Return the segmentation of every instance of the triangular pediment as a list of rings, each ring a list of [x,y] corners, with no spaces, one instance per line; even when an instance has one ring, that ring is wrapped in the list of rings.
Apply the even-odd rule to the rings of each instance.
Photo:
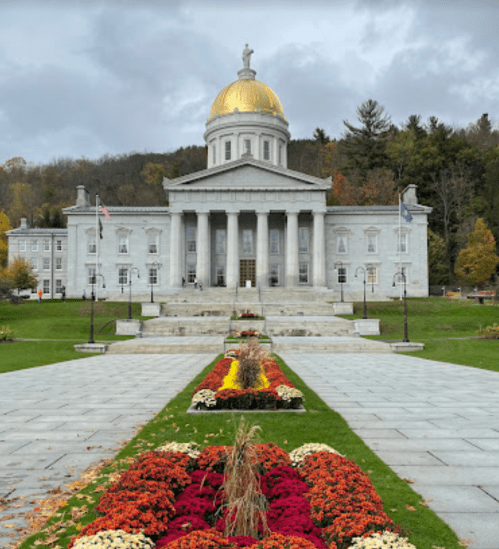
[[[331,178],[321,179],[261,161],[243,159],[197,172],[172,180],[165,179],[163,185],[166,191],[213,190],[267,190],[272,189],[278,190],[282,189],[291,190],[328,190],[331,186]]]

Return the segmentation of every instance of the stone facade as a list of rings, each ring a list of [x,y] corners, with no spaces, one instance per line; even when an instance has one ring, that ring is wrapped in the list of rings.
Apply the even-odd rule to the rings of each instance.
[[[288,169],[286,147],[290,136],[280,101],[272,90],[255,79],[256,72],[248,67],[238,72],[239,78],[221,91],[214,102],[206,126],[205,138],[208,149],[207,169],[172,180],[165,179],[163,184],[169,207],[109,207],[109,221],[101,213],[102,240],[96,210],[85,188],[78,187],[76,205],[66,209],[69,227],[65,231],[21,228],[9,232],[9,258],[23,254],[34,261],[39,252],[28,253],[29,242],[50,240],[51,267],[62,258],[62,271],[50,274],[50,296],[63,284],[69,297],[89,296],[94,286],[99,297],[118,299],[147,299],[151,291],[159,299],[179,291],[183,286],[224,287],[233,291],[237,287],[260,287],[308,288],[318,291],[333,291],[333,298],[339,302],[342,288],[345,300],[362,299],[365,275],[367,299],[376,299],[399,296],[403,279],[409,296],[428,296],[427,221],[431,208],[417,204],[416,189],[412,184],[405,190],[402,199],[414,219],[410,223],[401,219],[398,206],[346,207],[326,207],[326,195],[332,186],[331,178],[321,179]],[[59,240],[63,241],[62,250],[53,250]],[[40,266],[49,264],[40,256]]]

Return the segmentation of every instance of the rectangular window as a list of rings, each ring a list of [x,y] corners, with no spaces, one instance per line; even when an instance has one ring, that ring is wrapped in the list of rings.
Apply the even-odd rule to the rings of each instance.
[[[338,235],[337,238],[337,253],[339,254],[343,254],[347,253],[346,238],[346,236],[342,235]]]
[[[225,254],[226,252],[226,233],[225,229],[216,229],[216,253],[219,254]]]
[[[158,272],[157,268],[150,268],[149,271],[149,285],[157,285],[158,283]]]
[[[43,240],[43,251],[50,251],[50,240]]]
[[[308,253],[309,249],[309,228],[307,227],[299,227],[298,231],[299,233],[299,252],[302,253]]]
[[[367,283],[370,284],[377,284],[378,282],[377,277],[378,279],[378,271],[377,267],[373,267],[371,268],[366,268],[367,276]]]
[[[277,229],[271,229],[270,232],[270,254],[279,254],[279,230]]]
[[[230,141],[226,141],[225,144],[225,160],[230,160],[231,158],[231,143]]]
[[[196,279],[196,265],[190,264],[188,265],[187,266],[187,283],[194,283]]]
[[[26,240],[20,240],[19,243],[19,251],[21,252],[25,252],[26,250]]]
[[[196,252],[196,227],[191,226],[187,228],[187,251],[190,252]]]
[[[56,263],[56,270],[62,270],[62,258],[57,258],[55,259]]]
[[[251,154],[251,140],[249,139],[245,139],[244,141],[244,145],[245,153]]]
[[[94,235],[90,235],[88,238],[88,253],[91,254],[95,254],[96,252],[96,238]]]
[[[399,234],[397,252],[400,253],[406,253],[407,251],[407,234]]]
[[[347,268],[343,267],[341,267],[337,269],[337,282],[341,284],[342,283],[346,283],[347,281]]]
[[[281,165],[282,165],[282,145],[279,145],[278,154],[278,164]]]
[[[278,286],[279,284],[279,265],[270,265],[269,270],[269,285],[272,286]]]
[[[57,240],[56,243],[56,251],[62,251],[62,240]]]
[[[367,236],[367,252],[370,253],[377,253],[377,235],[373,233],[368,233]]]
[[[126,235],[120,235],[119,238],[119,254],[128,254],[128,236]]]
[[[126,268],[119,268],[119,277],[118,284],[122,286],[127,284],[128,282],[128,269]]]
[[[264,160],[270,160],[270,142],[267,140],[265,140],[263,144],[263,152]]]
[[[32,268],[35,272],[36,271],[38,270],[38,258],[34,257],[36,258],[31,258],[31,262]]]
[[[50,270],[50,258],[43,258],[43,270]]]
[[[212,164],[215,165],[216,163],[216,145],[213,145],[212,148]]]
[[[246,254],[252,254],[253,247],[252,246],[252,230],[243,230],[243,253]]]
[[[43,294],[49,294],[50,292],[50,280],[43,280]]]
[[[155,234],[153,235],[150,234],[148,237],[148,244],[149,254],[157,254],[158,252],[158,235]]]
[[[225,285],[225,266],[223,265],[218,265],[216,268],[216,276],[217,286],[222,287],[226,286]]]
[[[37,252],[38,250],[38,244],[37,240],[32,240],[32,250],[33,252]]]
[[[91,285],[96,283],[96,269],[95,267],[91,267],[89,268],[88,269],[88,285]]]
[[[61,294],[62,292],[62,280],[58,279],[56,279],[56,283],[55,292],[57,294]]]
[[[408,278],[409,276],[408,272],[408,268],[404,266],[401,270],[397,265],[396,272],[397,273],[403,272],[402,273],[406,278],[406,283],[407,285],[409,281]],[[396,274],[395,278],[397,283],[401,285],[405,284],[404,283],[404,277],[399,274],[398,275]]]
[[[299,283],[302,284],[308,284],[309,280],[309,275],[308,270],[309,272],[309,267],[308,263],[300,263],[299,266]]]

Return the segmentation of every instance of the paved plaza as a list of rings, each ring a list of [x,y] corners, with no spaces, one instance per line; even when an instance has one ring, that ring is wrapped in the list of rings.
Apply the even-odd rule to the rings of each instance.
[[[499,373],[395,354],[325,353],[282,353],[283,360],[331,407],[338,411],[372,450],[400,476],[414,480],[413,489],[430,501],[429,506],[463,538],[472,540],[471,549],[499,549]],[[25,526],[22,514],[33,509],[29,502],[46,497],[48,491],[76,479],[90,465],[115,454],[118,442],[132,438],[138,426],[149,421],[214,358],[215,354],[105,355],[2,374],[0,404],[0,498],[25,496],[25,506],[0,512],[0,518],[19,513],[0,524],[0,547],[6,547],[15,539],[6,535],[16,531],[2,526],[6,523]]]

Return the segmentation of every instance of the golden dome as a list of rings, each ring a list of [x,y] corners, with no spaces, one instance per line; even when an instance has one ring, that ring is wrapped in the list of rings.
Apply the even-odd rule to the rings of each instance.
[[[279,116],[285,120],[282,106],[280,101],[276,94],[266,85],[256,80],[249,78],[240,78],[223,89],[216,98],[212,106],[209,121],[216,116],[232,113],[236,107],[240,112],[256,112],[259,108],[261,112]]]

